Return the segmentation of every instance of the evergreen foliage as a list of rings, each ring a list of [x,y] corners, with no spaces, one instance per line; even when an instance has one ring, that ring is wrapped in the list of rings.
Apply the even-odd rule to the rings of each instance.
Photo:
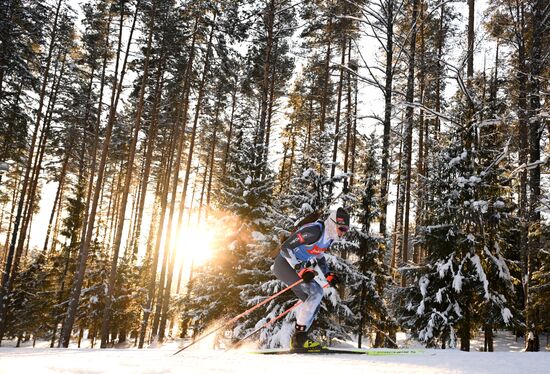
[[[383,339],[380,335],[395,323],[388,307],[385,294],[394,286],[387,265],[387,251],[381,238],[373,233],[373,223],[379,215],[377,189],[380,164],[376,158],[377,140],[373,136],[365,139],[365,150],[361,155],[361,170],[356,177],[360,183],[353,187],[350,194],[351,208],[357,218],[358,226],[352,229],[343,243],[336,246],[340,253],[351,265],[340,273],[344,274],[345,298],[353,317],[352,323],[348,328],[350,332],[362,337],[375,333],[377,338],[371,342],[373,346],[381,346]],[[389,340],[385,344],[391,347],[394,343]]]
[[[496,235],[495,228],[500,225],[504,226],[511,217],[508,213],[511,203],[508,195],[495,179],[496,169],[504,157],[505,153],[494,159],[471,156],[465,148],[459,133],[455,133],[434,155],[431,161],[433,178],[428,183],[428,214],[425,218],[427,224],[422,229],[428,254],[424,264],[402,270],[413,282],[399,293],[407,296],[403,305],[401,322],[412,330],[415,336],[430,346],[455,346],[457,330],[468,329],[467,334],[483,321],[492,325],[510,325],[519,318],[512,313],[514,289],[508,264],[503,254],[509,242],[505,236]],[[495,188],[492,200],[480,200],[481,191],[489,187]],[[482,307],[487,315],[474,314],[473,310]]]

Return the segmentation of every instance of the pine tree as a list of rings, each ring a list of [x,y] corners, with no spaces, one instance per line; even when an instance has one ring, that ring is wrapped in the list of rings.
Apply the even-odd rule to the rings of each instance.
[[[351,191],[351,209],[361,226],[351,230],[343,243],[338,245],[353,268],[348,268],[344,273],[344,282],[346,301],[353,313],[354,319],[351,332],[357,334],[358,346],[362,346],[364,336],[374,332],[377,338],[372,342],[374,347],[387,346],[395,346],[395,341],[386,333],[396,327],[386,303],[386,293],[392,285],[392,280],[389,276],[388,259],[384,258],[386,253],[383,239],[373,233],[372,225],[379,216],[379,198],[378,189],[380,165],[376,158],[376,148],[378,144],[373,134],[359,145],[365,150],[361,152],[361,162],[362,168],[356,177],[359,182]]]
[[[505,157],[506,149],[495,157],[478,157],[475,170],[469,162],[475,156],[467,157],[464,140],[460,132],[448,134],[448,141],[439,148],[430,159],[432,176],[428,184],[429,197],[427,205],[426,226],[422,228],[428,254],[424,265],[403,270],[413,282],[397,294],[406,296],[402,311],[401,324],[412,329],[413,335],[430,346],[455,347],[457,333],[466,334],[483,321],[496,325],[508,325],[514,322],[513,307],[513,286],[508,264],[503,254],[508,244],[507,237],[496,235],[495,228],[505,226],[507,220],[511,219],[508,213],[512,204],[505,187],[498,185],[501,172],[497,167]],[[487,313],[481,317],[472,311],[482,307]],[[495,189],[493,196],[483,192],[487,185]]]
[[[34,339],[46,340],[49,339],[49,329],[52,323],[52,316],[50,312],[55,300],[53,296],[52,287],[55,273],[52,267],[44,264],[44,259],[35,258],[28,267],[24,268],[15,280],[14,291],[10,294],[8,307],[9,311],[7,315],[8,328],[5,331],[5,336],[9,338],[18,337],[18,346],[22,337],[25,336],[27,340],[32,335]]]

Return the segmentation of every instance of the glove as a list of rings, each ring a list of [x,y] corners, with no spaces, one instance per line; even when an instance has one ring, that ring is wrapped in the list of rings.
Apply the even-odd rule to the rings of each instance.
[[[316,275],[316,272],[313,270],[309,268],[303,268],[298,272],[298,276],[306,283],[308,283],[312,281]]]
[[[328,283],[333,287],[339,283],[340,283],[340,281],[338,277],[333,272],[329,272],[325,274],[325,277]]]

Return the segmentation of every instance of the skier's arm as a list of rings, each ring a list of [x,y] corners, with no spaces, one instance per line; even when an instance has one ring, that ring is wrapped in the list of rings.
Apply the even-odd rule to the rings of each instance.
[[[333,287],[339,283],[340,283],[340,280],[338,276],[333,272],[329,269],[325,256],[323,254],[323,256],[317,259],[317,264],[325,277],[326,281]]]
[[[323,254],[323,256],[317,259],[317,264],[324,275],[330,272],[325,256]]]
[[[282,244],[281,249],[281,254],[288,262],[294,269],[297,265],[301,265],[301,261],[297,259],[294,253],[296,249],[302,245],[309,245],[314,243],[319,240],[322,234],[322,229],[318,226],[307,226],[301,228],[294,233]]]

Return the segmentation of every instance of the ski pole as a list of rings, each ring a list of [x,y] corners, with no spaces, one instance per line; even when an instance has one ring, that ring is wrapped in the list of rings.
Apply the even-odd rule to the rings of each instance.
[[[275,317],[274,318],[269,320],[261,326],[248,334],[232,345],[228,348],[227,347],[226,352],[241,345],[245,340],[254,335],[263,329],[269,326],[286,315],[293,310],[302,304],[303,304],[303,300],[299,300],[291,307]],[[328,283],[323,286],[323,288],[327,288],[329,285]]]
[[[248,314],[282,294],[303,282],[303,279],[299,279],[299,280],[292,284],[251,308],[236,316],[230,320],[224,323],[217,328],[202,336],[193,342],[175,352],[173,355],[175,355],[197,343],[207,337],[218,331],[224,327],[228,326],[235,322],[239,319]]]
[[[294,309],[299,306],[304,302],[300,300],[297,302],[291,307],[272,319],[269,320],[261,326],[245,336],[235,343],[228,348],[227,347],[226,352],[241,345],[245,340],[254,335],[260,331],[264,328],[267,327],[286,315]]]

